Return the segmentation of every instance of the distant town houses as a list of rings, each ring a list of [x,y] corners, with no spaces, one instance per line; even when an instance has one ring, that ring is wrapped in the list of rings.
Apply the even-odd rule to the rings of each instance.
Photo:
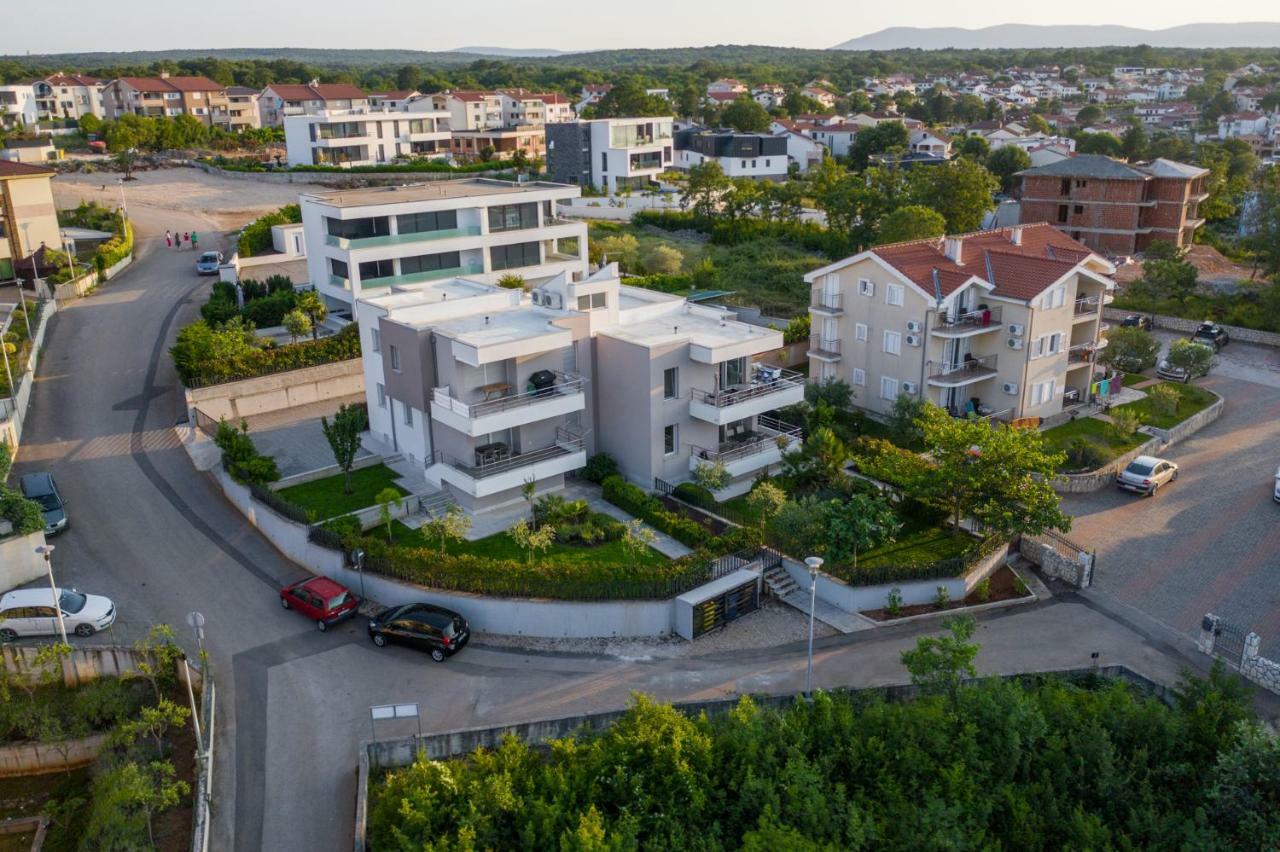
[[[104,110],[110,120],[129,114],[150,117],[174,118],[184,115],[191,116],[209,126],[229,127],[231,123],[230,106],[226,87],[204,76],[176,76],[163,73],[156,77],[119,77],[107,83],[103,92]]]

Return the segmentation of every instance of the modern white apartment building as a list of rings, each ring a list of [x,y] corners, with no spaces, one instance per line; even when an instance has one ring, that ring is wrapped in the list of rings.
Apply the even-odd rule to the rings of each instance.
[[[448,126],[448,114],[443,111],[392,112],[369,109],[325,110],[307,114],[286,116],[284,120],[285,138],[289,165],[331,165],[360,166],[386,163],[400,157],[443,156],[449,153],[451,136]]]
[[[42,118],[59,119],[78,119],[85,115],[93,115],[99,118],[106,118],[106,109],[103,97],[105,82],[99,79],[77,74],[56,74],[33,84]]]
[[[673,118],[669,117],[643,117],[639,118],[610,118],[546,125],[547,175],[554,181],[578,185],[588,185],[612,195],[622,188],[640,189],[652,184],[657,175],[674,164]]]
[[[39,122],[40,114],[34,86],[29,83],[0,84],[0,128],[33,127]]]
[[[300,196],[309,277],[320,293],[340,304],[403,285],[461,276],[491,282],[513,272],[534,283],[564,272],[579,278],[587,272],[587,224],[558,218],[554,209],[557,201],[579,196],[578,188],[543,182],[516,183],[499,180],[473,178],[408,185],[309,193]]]
[[[766,133],[740,133],[729,130],[710,130],[698,128],[677,131],[674,135],[675,157],[674,167],[685,170],[707,162],[717,162],[726,176],[774,180],[784,180],[789,172],[788,144],[786,139]]]
[[[854,387],[856,406],[886,414],[900,394],[928,400],[961,417],[970,414],[1008,419],[1054,416],[1071,404],[1089,401],[1095,392],[1095,356],[1106,343],[1102,307],[1111,300],[1113,264],[1045,223],[877,247],[810,272],[804,279],[813,286],[810,308],[812,331],[809,354],[811,379],[840,378]]]
[[[478,512],[521,499],[521,486],[533,481],[539,493],[561,487],[564,475],[583,466],[589,455],[602,450],[614,456],[627,476],[648,487],[656,476],[675,482],[686,480],[696,465],[722,461],[735,480],[727,493],[748,489],[756,473],[779,462],[782,448],[799,440],[799,431],[769,415],[774,409],[803,399],[803,378],[754,363],[781,347],[781,333],[737,322],[727,312],[691,305],[678,297],[620,285],[615,265],[581,280],[560,274],[528,293],[459,278],[395,287],[385,294],[359,299],[354,308],[361,332],[371,432],[423,468],[428,481],[448,491],[465,508]]]

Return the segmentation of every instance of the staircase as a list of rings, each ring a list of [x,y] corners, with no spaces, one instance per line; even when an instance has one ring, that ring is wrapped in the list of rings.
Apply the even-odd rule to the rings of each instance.
[[[433,518],[438,517],[446,513],[450,507],[456,505],[454,498],[446,490],[430,494],[421,495],[419,499],[419,511],[413,514],[424,514],[428,517]]]
[[[799,590],[799,587],[779,562],[765,571],[763,575],[764,582],[773,596],[782,599]]]

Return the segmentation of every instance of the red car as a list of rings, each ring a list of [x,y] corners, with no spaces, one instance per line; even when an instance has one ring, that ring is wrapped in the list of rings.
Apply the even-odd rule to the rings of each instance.
[[[314,577],[288,586],[280,591],[280,600],[283,608],[296,610],[305,616],[316,621],[317,627],[322,633],[331,625],[357,614],[359,602],[355,595],[340,584],[326,577]]]

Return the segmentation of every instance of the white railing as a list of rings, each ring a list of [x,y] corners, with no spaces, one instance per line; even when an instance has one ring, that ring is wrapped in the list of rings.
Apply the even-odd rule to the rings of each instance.
[[[474,418],[532,404],[559,396],[581,393],[586,381],[583,377],[552,370],[556,378],[555,383],[545,388],[472,403],[466,403],[452,396],[450,386],[437,387],[433,391],[433,400],[435,404],[464,418]]]

